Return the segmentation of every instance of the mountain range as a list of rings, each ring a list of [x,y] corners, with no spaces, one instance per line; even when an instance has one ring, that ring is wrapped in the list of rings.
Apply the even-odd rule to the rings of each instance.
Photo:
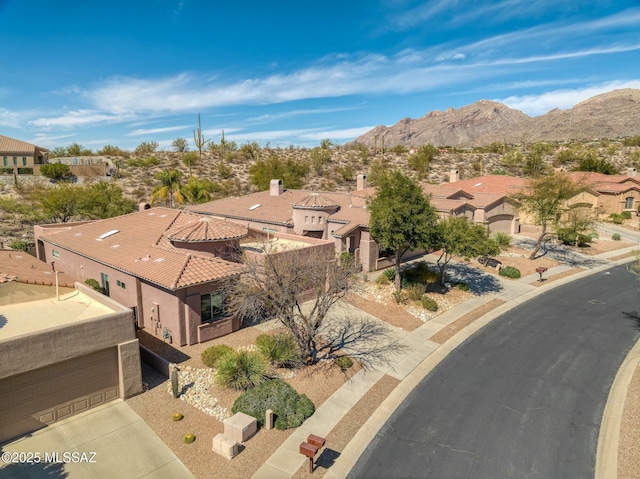
[[[554,109],[541,116],[531,117],[521,111],[512,109],[501,103],[487,100],[481,100],[458,109],[450,108],[445,111],[433,111],[418,119],[404,118],[390,128],[381,124],[353,141],[380,148],[384,137],[385,148],[401,145],[409,147],[415,147],[430,143],[436,146],[465,147],[484,146],[493,142],[519,143],[541,141],[558,141],[612,138],[640,135],[640,89],[621,89],[594,96],[566,110]]]

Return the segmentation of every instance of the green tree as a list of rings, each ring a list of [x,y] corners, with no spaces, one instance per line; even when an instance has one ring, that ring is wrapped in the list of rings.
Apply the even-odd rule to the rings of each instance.
[[[199,160],[199,155],[194,152],[186,152],[183,156],[182,160],[184,165],[188,167],[189,175],[190,178],[192,175],[192,166],[198,162]]]
[[[40,171],[42,175],[50,179],[58,181],[66,179],[71,176],[71,171],[68,165],[59,163],[53,163],[49,164],[45,164],[40,167]]]
[[[570,208],[563,212],[556,226],[556,230],[558,237],[564,244],[573,245],[573,246],[590,242],[592,238],[591,233],[593,234],[597,220],[596,212],[591,208],[579,207]]]
[[[254,142],[248,142],[244,144],[240,147],[240,152],[242,156],[246,159],[253,160],[258,160],[260,153],[260,148],[258,142],[252,141]]]
[[[112,145],[105,145],[102,149],[98,151],[98,154],[102,156],[125,156],[125,151],[116,146]]]
[[[420,178],[426,177],[428,173],[430,164],[440,151],[437,148],[431,144],[427,144],[422,146],[413,154],[408,157],[408,166],[417,172]]]
[[[81,196],[78,203],[78,212],[81,216],[93,219],[98,219],[109,218],[130,213],[135,209],[135,202],[131,199],[125,197],[122,189],[114,183],[101,180],[87,186],[81,190]]]
[[[584,188],[581,184],[573,182],[566,174],[558,173],[552,175],[536,177],[529,180],[524,190],[513,197],[521,204],[521,210],[531,216],[535,224],[542,228],[536,244],[529,258],[533,260],[547,238],[549,227],[557,224],[566,202],[580,192]]]
[[[62,158],[68,156],[67,152],[67,148],[62,146],[60,146],[53,148],[49,153],[49,158]]]
[[[598,158],[596,153],[596,155],[587,155],[580,159],[579,163],[575,170],[578,171],[594,172],[601,173],[607,175],[614,175],[618,173],[615,166],[603,158]]]
[[[439,243],[439,230],[437,226],[438,216],[436,210],[430,204],[429,199],[425,196],[417,183],[398,170],[394,170],[380,178],[376,186],[376,195],[368,200],[367,205],[370,212],[370,231],[372,236],[382,248],[395,251],[395,281],[396,289],[400,290],[400,265],[402,256],[409,250],[423,248],[428,250]]]
[[[323,176],[324,171],[324,167],[331,161],[331,154],[329,149],[325,149],[320,147],[317,147],[311,150],[310,155],[311,164],[318,175],[319,176]]]
[[[75,219],[80,215],[80,210],[79,206],[82,195],[82,188],[75,185],[61,183],[54,187],[41,189],[34,192],[33,197],[37,207],[39,207],[43,214],[49,221],[66,223]]]
[[[190,204],[199,204],[204,203],[209,201],[211,197],[207,187],[208,185],[202,182],[195,177],[191,177],[188,183],[184,186],[183,191],[184,196]]]
[[[158,143],[154,141],[144,141],[138,145],[135,150],[135,154],[139,156],[147,155],[155,152],[158,148]]]
[[[189,148],[188,147],[187,139],[180,137],[172,141],[172,146],[175,152],[187,152]]]
[[[499,254],[500,249],[496,241],[490,238],[487,228],[479,224],[470,222],[464,217],[448,217],[439,223],[441,247],[442,251],[437,261],[437,264],[440,270],[440,281],[443,286],[446,280],[446,269],[452,259],[457,257],[472,258],[485,255],[486,256]]]
[[[304,187],[304,179],[309,172],[309,166],[305,163],[297,161],[291,158],[284,160],[276,154],[273,154],[265,160],[259,160],[249,168],[249,172],[251,181],[259,190],[265,190],[269,189],[271,179],[282,179],[283,185],[287,188],[298,189]]]
[[[322,140],[321,141],[320,148],[325,150],[329,149],[334,145],[331,139],[324,139]]]
[[[155,178],[161,182],[153,190],[151,200],[152,204],[158,201],[163,201],[172,209],[174,205],[174,201],[180,204],[184,204],[185,200],[180,184],[181,174],[178,170],[164,170],[155,174]]]
[[[74,142],[68,146],[66,150],[68,156],[89,156],[92,154],[91,150],[87,149],[86,149],[81,145],[77,143]]]

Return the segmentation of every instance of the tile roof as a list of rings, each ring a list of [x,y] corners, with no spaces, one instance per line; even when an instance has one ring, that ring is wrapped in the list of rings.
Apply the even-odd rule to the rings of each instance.
[[[485,176],[470,178],[451,183],[445,184],[447,188],[454,188],[463,190],[475,196],[476,193],[490,193],[502,195],[511,195],[517,192],[526,186],[527,180],[522,178],[504,175],[488,175]]]
[[[7,281],[15,281],[23,283],[47,285],[55,285],[55,275],[52,271],[51,265],[40,260],[22,251],[16,250],[0,250],[0,282]],[[63,272],[59,272],[58,277],[59,285],[65,287],[74,287],[74,278]]]
[[[342,234],[346,231],[350,232],[360,226],[368,228],[369,215],[365,208],[366,204],[366,198],[348,193],[326,192],[314,192],[307,190],[286,190],[281,194],[273,197],[268,190],[239,197],[223,199],[186,208],[192,211],[243,220],[282,225],[289,227],[293,227],[293,208],[308,208],[314,210],[321,208],[338,207],[338,211],[328,216],[327,221],[332,222],[345,223],[344,227],[333,234]]]
[[[48,150],[26,142],[8,137],[0,135],[0,152],[15,153],[22,153],[33,154],[36,149],[42,151],[48,151]]]
[[[233,223],[202,216],[198,218],[185,218],[185,221],[179,221],[183,224],[176,224],[165,233],[165,237],[171,240],[186,242],[212,242],[226,240],[239,239],[247,236],[248,232],[247,228]],[[188,213],[179,216],[177,220],[187,217],[191,217],[196,216]]]
[[[430,204],[437,210],[441,212],[447,212],[454,211],[468,204],[468,202],[462,200],[442,198],[432,198]]]
[[[292,204],[292,208],[305,208],[320,209],[336,207],[340,206],[337,201],[333,201],[327,198],[319,193],[312,193],[307,196],[299,200]]]
[[[153,208],[148,210],[108,219],[100,220],[72,227],[66,230],[41,237],[43,241],[68,249],[88,258],[172,290],[187,286],[211,281],[240,273],[244,269],[242,265],[211,256],[206,253],[190,251],[173,247],[165,234],[171,227],[189,223],[204,217],[191,213],[165,208]]]

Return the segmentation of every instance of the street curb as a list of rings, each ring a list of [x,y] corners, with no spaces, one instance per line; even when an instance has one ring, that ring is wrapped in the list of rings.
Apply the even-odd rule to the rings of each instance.
[[[576,280],[599,273],[620,265],[634,261],[636,257],[630,257],[615,261],[608,264],[559,279],[548,284],[527,292],[515,298],[487,313],[459,332],[433,352],[412,371],[380,405],[363,426],[362,426],[322,478],[326,479],[345,479],[368,445],[412,390],[450,353],[485,326],[499,316],[541,294]],[[615,442],[617,467],[617,447],[619,436],[619,420],[615,429],[615,424],[609,425],[607,420],[607,433],[601,433],[598,442],[596,464],[600,463],[601,468],[610,469],[607,455],[600,456],[602,440],[602,450],[610,450],[608,444]],[[610,392],[605,409],[605,413],[612,397]]]

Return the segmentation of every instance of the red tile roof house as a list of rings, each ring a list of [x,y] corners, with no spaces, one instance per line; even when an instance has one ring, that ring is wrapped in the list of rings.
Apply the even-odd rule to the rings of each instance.
[[[366,208],[366,198],[352,193],[324,192],[315,192],[308,190],[290,190],[284,188],[281,180],[273,179],[269,190],[238,197],[226,198],[198,205],[187,206],[187,210],[233,221],[269,233],[279,232],[333,241],[337,252],[350,252],[359,260],[364,271],[373,271],[389,265],[382,263],[387,260],[379,257],[378,244],[370,237],[369,226],[369,214]],[[358,175],[358,189],[363,190],[366,185],[366,176]]]
[[[224,298],[221,287],[225,281],[235,281],[245,268],[235,260],[244,243],[260,241],[264,233],[250,229],[245,225],[181,210],[162,208],[144,209],[149,207],[143,203],[138,212],[114,218],[83,223],[39,225],[34,227],[38,257],[82,282],[91,279],[98,281],[112,299],[134,310],[137,326],[157,337],[184,346],[204,342],[230,333],[241,328],[241,319],[235,316],[225,315]],[[309,238],[294,242],[285,234],[278,234],[276,240],[294,249],[304,248],[333,249],[332,243]],[[247,255],[255,255],[248,249]]]
[[[152,208],[119,217],[74,225],[68,224],[39,225],[34,227],[38,257],[82,282],[95,278],[115,301],[134,310],[137,325],[157,337],[170,340],[179,345],[189,345],[206,341],[227,334],[240,328],[240,318],[224,316],[223,297],[219,291],[221,282],[234,279],[242,272],[244,266],[229,259],[241,240],[249,234],[247,228],[236,224],[182,211],[164,208]]]

